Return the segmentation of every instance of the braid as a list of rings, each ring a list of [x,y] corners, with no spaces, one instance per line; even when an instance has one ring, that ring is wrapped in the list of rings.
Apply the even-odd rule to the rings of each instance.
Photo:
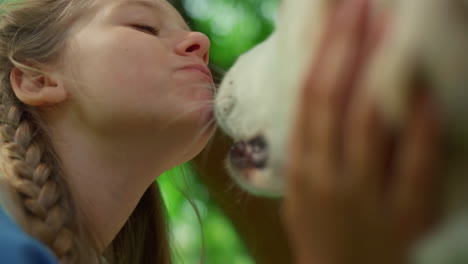
[[[70,263],[74,262],[74,237],[72,232],[67,226],[67,213],[61,203],[62,200],[61,189],[58,182],[50,166],[45,161],[43,156],[44,152],[41,146],[33,124],[24,117],[28,113],[17,106],[11,106],[10,108],[3,111],[4,121],[0,128],[0,137],[3,142],[1,152],[9,163],[7,163],[10,174],[8,178],[11,185],[18,193],[25,209],[25,214],[28,224],[26,231],[43,242],[51,248],[62,263]]]
[[[48,65],[65,63],[61,59],[69,38],[70,30],[81,15],[89,11],[92,0],[20,0],[8,7],[0,8],[0,170],[0,188],[5,187],[1,202],[8,203],[7,210],[12,214],[19,225],[32,236],[39,239],[53,251],[62,263],[103,263],[96,236],[86,224],[92,219],[78,206],[66,181],[66,175],[63,171],[62,164],[53,147],[49,132],[36,108],[26,105],[17,98],[11,86],[10,77],[12,69],[17,68],[25,72],[43,74]],[[168,241],[160,193],[150,190],[134,212],[116,241],[112,242],[108,256],[112,260],[131,259],[145,259],[144,263],[167,263],[169,258]],[[150,246],[161,243],[160,250],[155,252]],[[154,213],[148,214],[148,208],[155,208]]]

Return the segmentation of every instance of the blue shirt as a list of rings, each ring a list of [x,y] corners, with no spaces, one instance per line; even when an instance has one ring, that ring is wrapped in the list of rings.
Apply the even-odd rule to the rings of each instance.
[[[0,263],[17,264],[58,264],[57,260],[47,248],[37,240],[29,236],[15,223],[6,214],[0,207]]]

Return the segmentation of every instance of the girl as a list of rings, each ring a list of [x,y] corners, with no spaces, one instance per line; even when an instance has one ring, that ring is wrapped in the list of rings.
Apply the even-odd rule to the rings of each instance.
[[[208,103],[213,97],[213,81],[207,66],[208,60],[209,40],[204,34],[190,31],[178,12],[167,1],[133,0],[31,0],[18,3],[2,14],[0,30],[1,110],[2,115],[1,138],[3,195],[2,204],[5,210],[27,233],[37,238],[50,248],[61,263],[84,263],[103,262],[102,255],[111,263],[170,263],[166,230],[159,189],[153,180],[165,170],[189,160],[202,150],[213,129],[211,108]]]

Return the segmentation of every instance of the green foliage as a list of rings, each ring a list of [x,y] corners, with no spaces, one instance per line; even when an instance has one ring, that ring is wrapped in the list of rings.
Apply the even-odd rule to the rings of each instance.
[[[203,32],[209,36],[212,42],[211,51],[211,62],[227,70],[239,55],[266,38],[272,31],[275,19],[275,10],[280,0],[196,0],[184,0],[183,3],[185,10],[191,20],[191,25],[193,29]]]
[[[193,264],[201,263],[203,250],[202,245],[205,244],[205,264],[214,264],[225,263],[228,258],[230,264],[253,264],[253,262],[245,250],[239,238],[228,219],[222,213],[210,197],[206,188],[198,181],[196,176],[188,164],[186,164],[175,168],[161,175],[158,179],[168,211],[170,222],[170,230],[172,237],[172,246],[174,259],[174,263]],[[199,219],[197,215],[198,210]]]

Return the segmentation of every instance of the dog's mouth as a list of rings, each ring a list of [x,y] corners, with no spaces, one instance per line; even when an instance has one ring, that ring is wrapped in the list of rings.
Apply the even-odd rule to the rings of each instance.
[[[277,179],[272,173],[270,152],[267,141],[264,136],[258,135],[248,140],[241,140],[234,143],[229,152],[227,163],[228,170],[229,170],[234,178],[243,188],[252,193],[264,196],[280,196],[282,193],[282,187],[281,179]]]
[[[264,169],[267,165],[268,161],[268,148],[266,140],[263,136],[259,135],[254,137],[247,141],[239,141],[234,143],[229,152],[229,161],[233,169],[240,172],[247,172],[250,170]]]

